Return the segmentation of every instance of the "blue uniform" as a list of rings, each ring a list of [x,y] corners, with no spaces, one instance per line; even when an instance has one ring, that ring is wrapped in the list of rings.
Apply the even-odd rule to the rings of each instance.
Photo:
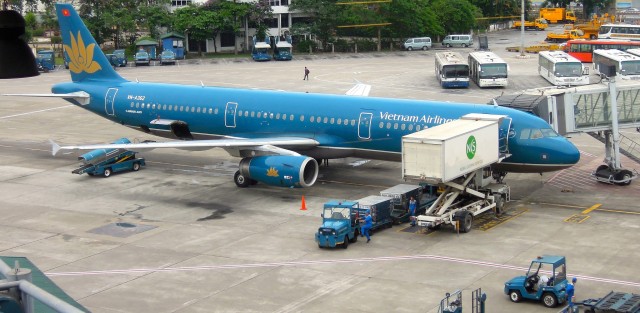
[[[368,243],[370,240],[370,234],[369,232],[372,227],[372,219],[371,215],[367,215],[364,220],[364,224],[361,228],[361,231],[364,236],[366,236]]]
[[[571,283],[569,283],[566,289],[569,312],[573,312],[573,298],[575,290],[575,288],[573,284]]]
[[[417,201],[414,199],[413,199],[409,201],[409,214],[412,227],[413,226],[415,226],[415,219],[411,218],[415,216]]]

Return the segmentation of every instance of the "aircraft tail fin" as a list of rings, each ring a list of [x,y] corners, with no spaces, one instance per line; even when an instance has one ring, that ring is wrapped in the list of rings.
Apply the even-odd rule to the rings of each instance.
[[[96,80],[125,81],[113,68],[105,55],[71,4],[56,4],[56,11],[60,27],[64,50],[69,59],[69,68],[73,82],[77,82],[85,80]]]

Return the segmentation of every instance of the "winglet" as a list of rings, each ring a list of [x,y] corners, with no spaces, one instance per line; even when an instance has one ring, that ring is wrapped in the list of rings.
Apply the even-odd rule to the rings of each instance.
[[[51,142],[52,148],[52,155],[55,156],[59,151],[61,147],[51,139],[49,139],[50,144]]]

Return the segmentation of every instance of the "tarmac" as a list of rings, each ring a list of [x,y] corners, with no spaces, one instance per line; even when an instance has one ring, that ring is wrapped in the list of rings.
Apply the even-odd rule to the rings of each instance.
[[[578,277],[577,299],[604,297],[610,290],[640,293],[640,234],[640,181],[624,187],[598,183],[589,176],[604,159],[604,146],[587,135],[573,135],[570,140],[581,150],[581,162],[568,170],[541,174],[508,174],[505,180],[511,187],[512,197],[505,217],[484,216],[468,234],[458,234],[448,227],[429,234],[404,224],[374,234],[370,243],[361,240],[345,249],[319,249],[314,240],[323,203],[330,199],[358,199],[403,182],[399,163],[356,159],[332,160],[321,169],[318,184],[308,189],[283,189],[260,184],[241,190],[232,181],[239,159],[228,156],[223,150],[191,152],[168,149],[139,153],[148,163],[141,171],[118,173],[106,178],[70,174],[80,164],[73,152],[52,157],[49,138],[61,144],[107,143],[122,137],[139,140],[158,139],[110,122],[58,99],[15,97],[0,97],[0,255],[26,256],[77,301],[93,312],[436,312],[445,293],[462,290],[464,311],[471,311],[471,292],[479,287],[487,295],[486,312],[558,312],[535,302],[512,303],[503,291],[505,281],[525,273],[531,261],[542,254],[567,256],[568,277]],[[537,74],[537,56],[506,52],[505,47],[519,44],[519,31],[507,30],[489,34],[489,48],[510,63],[509,87],[502,89],[441,89],[434,77],[434,51],[426,51],[297,56],[290,62],[219,61],[214,64],[185,64],[117,69],[128,80],[317,93],[344,94],[357,80],[372,85],[371,96],[478,103],[484,103],[501,94],[550,85]],[[67,70],[62,69],[36,77],[1,81],[0,93],[49,93],[53,84],[70,80]],[[526,44],[542,41],[546,32],[525,32]],[[310,81],[302,81],[304,65],[310,68]],[[624,134],[640,140],[634,129],[624,129]],[[638,170],[640,166],[623,158],[623,164]],[[305,197],[307,210],[301,210],[301,197]],[[473,48],[458,48],[464,55]]]

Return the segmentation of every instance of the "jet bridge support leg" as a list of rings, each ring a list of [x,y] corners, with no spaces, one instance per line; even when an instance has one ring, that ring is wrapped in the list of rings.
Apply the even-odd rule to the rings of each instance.
[[[612,126],[611,130],[604,130],[606,156],[604,161],[607,165],[600,165],[592,175],[599,181],[605,183],[614,184],[622,186],[630,184],[632,180],[638,177],[638,175],[630,170],[622,168],[620,158],[620,138],[618,122],[617,97],[615,79],[613,76],[609,84],[609,91],[611,108],[610,109]]]

